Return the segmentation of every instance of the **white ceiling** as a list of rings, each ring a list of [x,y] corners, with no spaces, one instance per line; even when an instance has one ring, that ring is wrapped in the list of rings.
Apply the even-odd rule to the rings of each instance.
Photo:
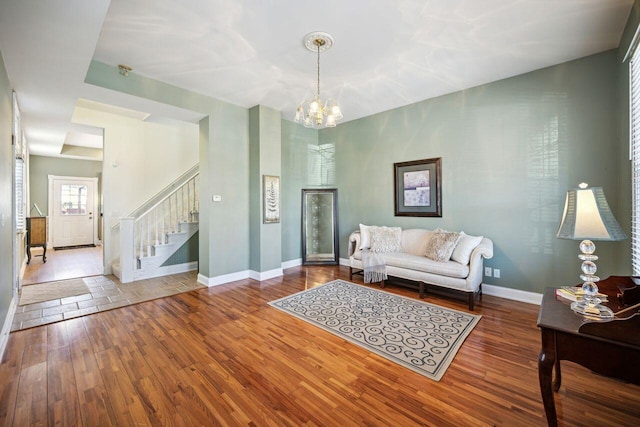
[[[292,119],[297,103],[315,93],[316,56],[303,46],[303,36],[312,31],[327,31],[335,38],[335,47],[321,55],[321,96],[337,98],[347,121],[430,98],[557,64],[617,47],[634,0],[325,0],[315,4],[298,0],[91,0],[25,0],[0,2],[0,46],[12,87],[16,90],[22,112],[23,126],[33,154],[60,155],[64,144],[95,148],[95,136],[101,132],[70,123],[74,108],[81,98],[84,107],[116,112],[125,110],[108,110],[111,106],[179,120],[197,121],[199,114],[85,84],[84,80],[91,59],[115,66],[121,62],[134,68],[132,72],[249,108],[259,104],[281,110],[285,119]],[[83,132],[90,140],[81,142]]]

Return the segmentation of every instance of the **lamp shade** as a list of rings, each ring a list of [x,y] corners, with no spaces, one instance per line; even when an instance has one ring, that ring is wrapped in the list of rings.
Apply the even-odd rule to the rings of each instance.
[[[568,190],[562,220],[557,234],[558,238],[566,239],[581,240],[617,241],[626,239],[627,237],[614,217],[611,211],[601,187],[586,188],[586,184],[584,188],[575,188]]]

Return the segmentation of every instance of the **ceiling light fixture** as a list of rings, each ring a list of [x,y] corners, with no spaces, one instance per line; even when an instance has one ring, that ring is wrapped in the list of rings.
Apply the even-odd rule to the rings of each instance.
[[[118,66],[120,74],[126,77],[131,70],[132,72],[132,68],[130,66],[123,64],[119,64]]]
[[[309,128],[319,128],[323,126],[330,127],[335,127],[337,121],[343,118],[340,107],[334,99],[330,98],[323,104],[320,95],[320,53],[329,50],[334,44],[332,36],[324,32],[313,32],[306,35],[304,39],[305,48],[317,53],[317,93],[311,101],[306,100],[298,105],[295,115],[294,122],[300,123]]]

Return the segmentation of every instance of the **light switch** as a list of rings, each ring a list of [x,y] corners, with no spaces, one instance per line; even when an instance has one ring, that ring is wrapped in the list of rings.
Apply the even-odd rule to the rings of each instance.
[[[213,195],[212,200],[214,202],[221,202],[222,198],[221,195]]]

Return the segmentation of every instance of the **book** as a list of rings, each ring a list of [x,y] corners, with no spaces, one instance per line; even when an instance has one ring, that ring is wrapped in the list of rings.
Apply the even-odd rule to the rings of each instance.
[[[581,287],[565,286],[560,288],[556,289],[556,296],[564,298],[571,301],[579,301],[584,298],[585,294]],[[608,298],[606,294],[598,293],[597,292],[596,297],[599,298],[603,302],[607,302]]]

